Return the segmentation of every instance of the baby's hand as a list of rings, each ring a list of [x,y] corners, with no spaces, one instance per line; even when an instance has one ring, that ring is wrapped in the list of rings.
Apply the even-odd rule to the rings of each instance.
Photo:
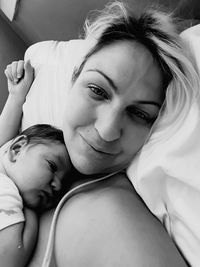
[[[7,78],[9,95],[13,95],[16,96],[24,101],[32,83],[34,78],[34,70],[29,61],[25,62],[22,60],[18,61],[15,61],[8,65],[6,69],[5,70],[5,74]]]

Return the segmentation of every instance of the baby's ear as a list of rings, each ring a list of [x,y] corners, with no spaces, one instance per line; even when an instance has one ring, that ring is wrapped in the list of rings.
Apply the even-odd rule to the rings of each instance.
[[[12,142],[8,150],[8,155],[9,159],[11,162],[15,162],[21,151],[26,145],[27,147],[28,141],[28,139],[26,135],[19,135],[21,136],[17,136]]]

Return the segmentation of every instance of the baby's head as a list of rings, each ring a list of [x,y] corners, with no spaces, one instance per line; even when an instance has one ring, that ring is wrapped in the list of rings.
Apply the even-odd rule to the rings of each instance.
[[[11,142],[6,150],[3,161],[3,164],[6,174],[11,178],[18,188],[21,195],[26,205],[32,208],[40,207],[45,208],[49,207],[53,201],[56,192],[60,190],[62,180],[66,173],[69,169],[71,164],[69,158],[65,145],[62,131],[46,124],[39,124],[28,128],[15,138]]]

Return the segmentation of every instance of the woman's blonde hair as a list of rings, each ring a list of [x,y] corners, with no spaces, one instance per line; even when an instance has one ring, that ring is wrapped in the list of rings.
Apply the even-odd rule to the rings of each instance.
[[[191,59],[189,57],[177,31],[171,15],[167,13],[152,9],[145,10],[139,14],[135,15],[131,11],[123,2],[115,1],[107,4],[103,10],[95,13],[95,17],[91,16],[86,20],[84,28],[85,32],[84,39],[95,39],[96,43],[86,56],[79,68],[74,74],[74,80],[78,77],[88,58],[105,46],[120,40],[132,40],[141,43],[150,51],[160,67],[163,75],[163,87],[166,92],[166,97],[160,112],[159,117],[153,127],[153,131],[165,134],[166,130],[170,128],[176,130],[182,122],[188,113],[192,104],[199,96],[199,78]]]

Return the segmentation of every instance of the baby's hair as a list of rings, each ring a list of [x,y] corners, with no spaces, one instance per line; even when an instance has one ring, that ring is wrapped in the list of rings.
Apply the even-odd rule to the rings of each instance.
[[[85,23],[85,39],[94,39],[94,45],[85,57],[80,65],[73,73],[72,82],[76,81],[88,59],[104,47],[118,41],[126,40],[138,42],[143,45],[149,50],[160,67],[163,75],[163,89],[166,93],[166,97],[161,110],[159,117],[154,126],[157,133],[164,133],[166,136],[166,129],[176,129],[187,115],[192,104],[195,98],[199,97],[199,78],[194,66],[185,49],[181,39],[175,27],[175,24],[170,14],[153,9],[145,10],[139,14],[133,14],[125,3],[118,1],[114,1],[107,4],[104,10],[97,12],[96,15],[88,18]]]
[[[27,138],[28,144],[32,145],[41,144],[56,143],[54,142],[60,143],[65,145],[63,134],[63,132],[59,129],[57,129],[57,128],[47,124],[36,124],[26,129],[19,134],[20,135],[25,135]]]

